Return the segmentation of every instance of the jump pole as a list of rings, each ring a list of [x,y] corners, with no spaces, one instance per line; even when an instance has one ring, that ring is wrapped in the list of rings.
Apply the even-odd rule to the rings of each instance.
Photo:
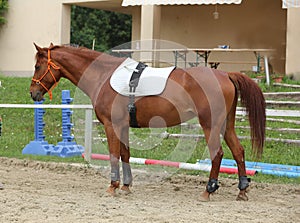
[[[295,178],[300,177],[300,166],[287,165],[279,164],[275,164],[258,162],[254,162],[246,161],[245,164],[246,164],[246,168],[250,170],[255,170],[259,173],[266,174],[270,175],[283,176],[291,178]],[[236,167],[236,163],[234,160],[228,159],[223,159],[221,165],[224,166],[232,167]],[[198,163],[205,164],[209,164],[212,162],[208,159],[204,160],[199,160]]]
[[[211,169],[211,165],[205,163],[201,164],[197,163],[195,164],[179,162],[170,161],[162,160],[149,159],[141,158],[137,158],[131,157],[129,161],[129,162],[133,164],[150,165],[155,165],[171,167],[188,170],[196,170],[205,171],[209,172]],[[233,167],[229,167],[221,166],[220,171],[222,173],[233,174],[237,174],[238,172],[237,168]],[[91,159],[94,160],[102,160],[109,161],[110,159],[109,155],[101,154],[91,154]],[[252,176],[256,174],[258,172],[255,170],[248,170],[247,169],[246,174]],[[84,159],[85,155],[83,152],[82,156]]]

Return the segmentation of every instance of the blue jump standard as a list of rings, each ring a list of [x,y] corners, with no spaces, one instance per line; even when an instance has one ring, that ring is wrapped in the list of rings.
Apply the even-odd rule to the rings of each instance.
[[[62,110],[62,141],[55,146],[44,141],[45,136],[43,134],[43,129],[45,125],[43,121],[43,116],[45,112],[43,109],[35,110],[35,140],[30,142],[23,150],[22,154],[45,155],[49,155],[63,157],[80,156],[84,151],[83,146],[77,145],[74,140],[74,136],[71,135],[71,130],[73,126],[71,122],[71,117],[73,112],[70,109],[64,108]],[[62,90],[62,104],[70,104],[74,99],[70,97],[70,90]],[[36,102],[41,104],[44,102]]]
[[[43,120],[43,117],[46,111],[42,108],[35,108],[34,111],[34,140],[25,146],[22,152],[22,154],[42,155],[50,155],[51,151],[54,149],[54,145],[50,144],[48,144],[48,142],[44,140],[45,136],[44,137],[43,132],[45,124]],[[35,102],[35,104],[41,104],[44,102],[42,101],[38,102]]]
[[[71,122],[71,117],[73,113],[70,108],[63,108],[62,111],[62,138],[63,140],[57,144],[51,153],[51,155],[59,156],[61,157],[80,156],[84,151],[84,150],[83,146],[79,145],[78,146],[74,140],[74,136],[71,135],[71,130],[73,126]],[[62,104],[71,104],[72,100],[74,99],[70,97],[70,91],[68,90],[63,90],[62,93]]]

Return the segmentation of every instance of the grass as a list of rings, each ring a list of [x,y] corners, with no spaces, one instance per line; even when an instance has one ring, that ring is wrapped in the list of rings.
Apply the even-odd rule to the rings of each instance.
[[[131,156],[145,158],[169,160],[194,163],[199,159],[209,158],[204,139],[164,139],[160,137],[152,137],[149,133],[160,134],[166,131],[173,133],[198,134],[200,129],[190,129],[178,126],[166,129],[131,129]],[[2,117],[3,123],[2,135],[0,138],[0,156],[31,159],[44,161],[67,162],[78,162],[85,163],[81,157],[66,158],[62,158],[50,156],[27,156],[22,155],[22,150],[30,141],[34,139],[34,116],[33,109],[16,109],[0,108],[0,117]],[[16,103],[25,104],[33,103],[29,95],[30,78],[20,78],[0,76],[2,85],[0,88],[0,103],[3,104],[7,103],[12,104]],[[261,162],[295,165],[300,165],[300,149],[298,145],[288,144],[280,142],[266,142],[264,154]],[[46,125],[44,129],[45,140],[52,144],[57,144],[61,139],[61,109],[47,109],[44,118]],[[50,103],[48,95],[45,96],[46,100],[44,103],[61,104],[61,90],[68,89],[71,91],[71,96],[74,97],[76,89],[69,81],[62,79],[59,84],[53,91],[53,99]],[[300,183],[300,178],[294,179],[258,174],[253,180],[265,182]],[[83,125],[79,123],[84,117],[83,113],[74,119],[75,127],[74,133],[78,144],[83,145],[83,140],[78,136],[83,136]],[[273,130],[267,130],[267,137],[274,138],[278,138],[299,139],[299,134],[293,133],[284,133]],[[299,128],[299,124],[291,123],[267,122],[267,127],[278,128]],[[106,142],[93,141],[93,153],[108,153]],[[246,150],[246,160],[254,160],[251,154],[251,145],[248,139],[240,141]],[[102,138],[106,137],[102,126],[94,127],[93,135]],[[225,153],[224,158],[232,159],[231,153],[224,142],[223,146]],[[238,128],[237,131],[238,135],[242,135],[249,136],[249,130]],[[264,91],[276,91],[274,86],[268,87],[262,84]],[[247,126],[247,120],[241,120],[237,122],[237,126]],[[199,172],[178,170],[190,174],[199,174]],[[237,177],[224,174],[221,176],[232,177]],[[73,113],[80,113],[78,110]],[[208,173],[200,173],[206,175]],[[197,122],[193,119],[192,122]]]
[[[2,135],[0,138],[0,156],[23,158],[22,150],[30,141],[34,139],[34,114],[33,109],[20,109],[0,108],[0,116],[2,119]],[[0,92],[0,103],[3,104],[9,103],[10,104],[34,104],[29,94],[29,87],[31,82],[31,78],[21,78],[0,76],[1,83]],[[61,141],[61,110],[57,109],[50,109],[46,111],[44,118],[46,125],[44,129],[44,135],[46,136],[46,140],[51,144],[55,144],[59,141]],[[74,86],[66,80],[62,80],[58,87],[53,92],[53,99],[51,103],[47,94],[45,97],[45,103],[61,104],[61,90],[66,89],[70,89],[73,94],[75,90]],[[64,161],[56,157],[30,156],[29,159],[47,160],[56,161]],[[79,158],[72,158],[69,160],[79,162],[83,161]]]
[[[296,91],[298,90],[294,90],[296,89],[280,86],[273,86],[274,80],[273,82],[272,75],[270,77],[270,85],[266,85],[266,79],[264,78],[261,81],[259,84],[259,85],[263,92],[289,92]],[[300,85],[300,81],[296,81],[287,76],[284,76],[282,80],[283,83],[287,84]],[[255,77],[260,76],[264,77],[266,75],[265,74],[255,73],[251,72],[251,73],[246,74],[253,78],[257,78]]]

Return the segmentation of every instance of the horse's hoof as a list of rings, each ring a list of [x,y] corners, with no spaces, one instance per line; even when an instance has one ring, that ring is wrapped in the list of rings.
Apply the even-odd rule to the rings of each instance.
[[[210,196],[209,198],[210,194],[210,193],[206,191],[205,191],[201,194],[200,199],[200,201],[205,202],[211,201],[210,200]]]
[[[239,194],[236,199],[238,201],[248,201],[248,197],[245,195],[241,195]]]
[[[116,194],[116,188],[111,185],[107,190],[106,192],[112,196],[115,196]]]
[[[239,193],[236,199],[238,201],[248,201],[248,196],[246,194],[246,190],[242,191],[239,192],[241,193]]]
[[[129,188],[129,186],[123,185],[121,188],[122,193],[126,195],[130,194],[131,193],[132,193]]]
[[[119,187],[119,182],[117,181],[115,182],[111,182],[111,184],[107,190],[106,192],[113,196],[117,195],[116,194],[116,189],[120,188]]]

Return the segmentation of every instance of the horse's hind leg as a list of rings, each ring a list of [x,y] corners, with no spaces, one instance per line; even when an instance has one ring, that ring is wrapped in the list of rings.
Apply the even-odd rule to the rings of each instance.
[[[235,131],[234,127],[235,119],[235,108],[233,112],[232,110],[228,115],[227,119],[227,123],[225,132],[224,137],[226,143],[230,149],[236,162],[238,167],[239,183],[238,187],[240,190],[238,197],[237,195],[237,200],[248,200],[248,198],[246,194],[246,189],[248,188],[250,179],[247,178],[246,173],[245,163],[244,156],[244,149],[240,143]]]
[[[206,187],[206,190],[202,193],[201,198],[204,201],[209,201],[210,197],[209,199],[210,194],[214,193],[219,187],[218,184],[218,179],[220,167],[223,155],[224,154],[221,146],[220,139],[220,129],[217,127],[213,129],[208,128],[202,125],[205,136],[210,153],[210,156],[212,161],[212,165],[210,173],[209,180]]]

